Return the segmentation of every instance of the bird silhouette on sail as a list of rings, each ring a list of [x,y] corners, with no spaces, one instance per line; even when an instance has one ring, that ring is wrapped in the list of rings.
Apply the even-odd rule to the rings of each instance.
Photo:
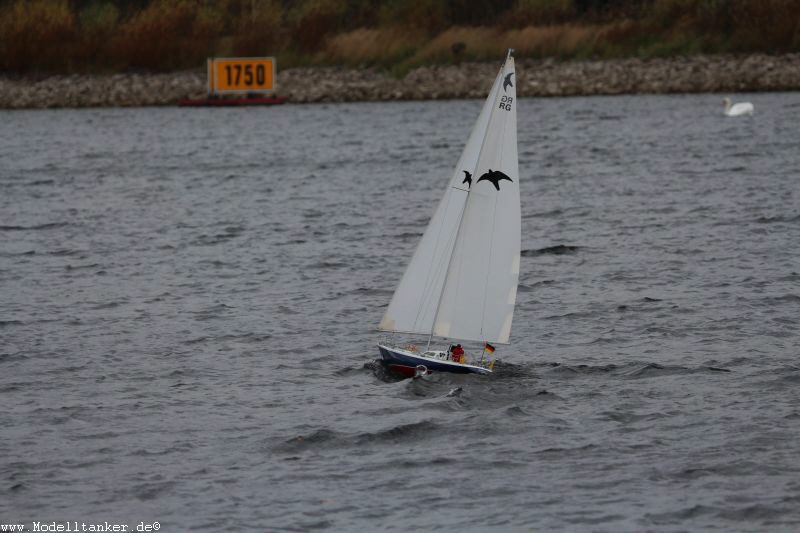
[[[463,182],[462,180],[462,184],[466,183],[469,189],[470,187],[471,189],[472,178],[472,174],[469,172],[465,170],[461,171],[464,172],[465,176]]]
[[[513,87],[513,84],[511,79],[514,74],[513,72],[508,74],[507,74],[504,79],[503,86],[504,92],[507,92],[507,88],[510,86]]]
[[[500,171],[494,171],[490,169],[485,173],[478,179],[476,183],[485,180],[489,181],[493,184],[497,191],[501,190],[500,189],[499,180],[507,180],[513,182],[511,178],[502,172]]]

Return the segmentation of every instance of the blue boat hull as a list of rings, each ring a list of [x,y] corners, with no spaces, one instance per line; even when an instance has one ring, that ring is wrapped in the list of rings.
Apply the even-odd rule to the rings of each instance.
[[[472,373],[483,374],[490,374],[491,370],[477,366],[449,361],[437,360],[419,355],[414,354],[404,350],[394,349],[390,347],[382,345],[378,345],[382,359],[389,365],[400,365],[414,368],[420,365],[424,366],[429,370],[435,372],[445,372],[461,374],[468,374]]]

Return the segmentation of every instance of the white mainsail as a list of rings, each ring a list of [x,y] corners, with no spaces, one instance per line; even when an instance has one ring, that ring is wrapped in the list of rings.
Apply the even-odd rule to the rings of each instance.
[[[509,54],[494,83],[444,194],[422,238],[379,326],[379,330],[433,335],[455,339],[508,343],[519,275],[521,233],[516,124],[516,102],[514,59]]]

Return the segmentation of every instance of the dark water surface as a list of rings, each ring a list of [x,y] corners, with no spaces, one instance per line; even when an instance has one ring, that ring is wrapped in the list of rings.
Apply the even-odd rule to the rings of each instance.
[[[512,344],[499,348],[495,375],[394,381],[377,365],[376,326],[462,149],[482,101],[290,106],[244,109],[115,109],[0,112],[0,523],[77,522],[160,525],[161,531],[594,531],[791,532],[800,530],[800,94],[738,95],[755,103],[755,117],[723,118],[720,95],[523,99],[518,110],[524,253]]]

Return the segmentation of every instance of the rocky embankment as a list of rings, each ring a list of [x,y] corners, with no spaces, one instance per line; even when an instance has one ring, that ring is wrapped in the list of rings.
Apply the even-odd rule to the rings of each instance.
[[[604,95],[643,93],[789,91],[800,89],[800,53],[776,56],[759,55],[741,56],[705,56],[645,60],[633,59],[563,62],[523,59],[517,62],[517,95],[526,97],[541,96]],[[463,63],[459,65],[421,67],[411,71],[400,80],[374,69],[324,68],[298,68],[282,70],[278,74],[276,94],[294,103],[463,98],[483,98],[500,63]],[[12,109],[29,108],[133,106],[174,105],[181,98],[199,98],[206,95],[205,72],[179,72],[170,74],[122,74],[99,76],[80,75],[47,77],[41,79],[0,77],[0,108]]]

